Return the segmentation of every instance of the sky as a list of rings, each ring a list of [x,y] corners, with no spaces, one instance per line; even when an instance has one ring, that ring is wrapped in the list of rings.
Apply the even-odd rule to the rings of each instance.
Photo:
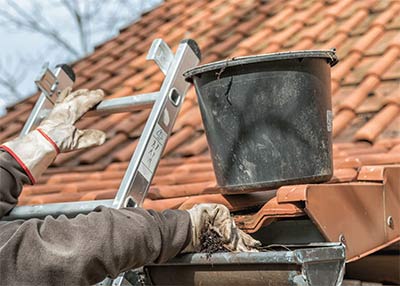
[[[0,77],[6,73],[10,74],[17,81],[17,92],[11,92],[0,85],[0,116],[6,113],[5,107],[22,100],[36,91],[34,81],[45,62],[49,62],[51,67],[59,63],[72,62],[85,56],[80,44],[80,39],[76,23],[67,9],[62,3],[63,0],[0,0]],[[88,11],[100,3],[101,6],[85,26],[90,33],[88,54],[93,51],[94,47],[117,35],[119,30],[140,18],[140,14],[150,10],[160,4],[163,0],[109,0],[105,1],[91,0],[66,0],[77,4],[81,11]],[[12,7],[11,2],[15,2],[26,12],[36,17],[46,29],[53,29],[72,46],[79,51],[79,55],[73,55],[48,37],[34,31],[29,31],[29,26],[25,28],[13,24],[8,21],[2,20],[1,12],[10,13],[14,18],[17,14]]]

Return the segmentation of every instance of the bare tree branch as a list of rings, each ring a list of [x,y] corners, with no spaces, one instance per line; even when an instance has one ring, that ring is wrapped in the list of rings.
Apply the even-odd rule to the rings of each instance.
[[[33,84],[28,86],[26,82],[32,72],[28,67],[40,67],[46,58],[56,58],[60,61],[74,61],[90,53],[94,46],[116,34],[121,27],[140,17],[141,12],[152,3],[159,3],[163,0],[112,0],[108,1],[90,0],[81,1],[77,0],[32,0],[28,1],[12,0],[2,0],[8,5],[0,5],[0,28],[7,29],[13,32],[17,32],[23,30],[43,37],[43,42],[40,46],[40,50],[35,50],[35,55],[25,58],[18,54],[19,59],[7,60],[3,52],[0,61],[0,95],[2,100],[8,102],[15,102],[24,98]],[[53,9],[64,16],[59,19],[54,18],[54,14],[48,12]],[[26,86],[21,88],[21,81]],[[65,18],[65,12],[70,18]]]
[[[31,14],[26,12],[17,2],[12,0],[8,0],[7,3],[17,15],[13,15],[4,9],[0,9],[0,17],[14,24],[19,27],[23,28],[29,31],[33,31],[41,34],[55,42],[56,42],[63,47],[72,54],[78,58],[81,54],[66,40],[60,36],[59,32],[49,26],[44,26],[43,23],[47,21],[43,16],[39,19],[35,19]]]
[[[26,71],[22,68],[20,68],[24,66],[20,63],[24,60],[20,59],[18,62],[14,63],[10,60],[4,62],[0,62],[0,85],[8,94],[7,98],[11,101],[17,101],[23,99],[24,95],[19,91],[18,87],[20,83],[26,76]]]
[[[65,0],[61,0],[61,2],[65,7],[75,21],[76,23],[79,35],[80,41],[84,54],[88,54],[88,39],[87,34],[84,28],[84,23],[82,18],[82,14],[79,8],[79,4],[75,1]]]

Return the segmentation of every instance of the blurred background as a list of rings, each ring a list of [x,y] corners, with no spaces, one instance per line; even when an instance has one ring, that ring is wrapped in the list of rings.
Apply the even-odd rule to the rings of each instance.
[[[36,91],[34,81],[44,63],[48,62],[52,68],[59,63],[71,63],[91,53],[96,46],[106,41],[117,34],[119,30],[139,19],[142,14],[149,11],[163,2],[162,0],[111,0],[105,1],[87,0],[0,0],[0,116],[6,113],[6,107],[22,100]]]

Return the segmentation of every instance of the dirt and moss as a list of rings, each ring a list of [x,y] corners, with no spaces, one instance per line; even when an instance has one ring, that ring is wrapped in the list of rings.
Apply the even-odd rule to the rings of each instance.
[[[207,254],[207,258],[210,258],[213,253],[224,252],[230,251],[223,246],[222,238],[218,233],[211,229],[203,229],[200,236],[201,248],[200,252],[205,253]]]

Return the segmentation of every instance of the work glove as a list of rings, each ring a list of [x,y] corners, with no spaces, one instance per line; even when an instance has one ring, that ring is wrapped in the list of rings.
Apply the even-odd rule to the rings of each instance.
[[[84,89],[75,91],[71,93],[71,88],[66,88],[58,97],[54,107],[48,117],[40,123],[36,129],[25,136],[17,138],[4,144],[0,147],[12,155],[26,172],[30,179],[33,185],[39,177],[48,167],[59,153],[66,152],[103,144],[106,138],[105,132],[97,130],[79,130],[73,124],[79,119],[90,109],[97,104],[103,99],[104,95],[102,90],[91,91]]]
[[[222,242],[223,247],[228,251],[239,252],[258,252],[257,247],[261,247],[261,243],[239,229],[237,228],[233,219],[230,214],[229,209],[223,205],[219,204],[198,204],[188,211],[190,215],[192,231],[192,238],[189,244],[181,253],[196,252],[201,252],[204,245],[204,239],[208,237],[203,235],[211,230],[218,234]]]

